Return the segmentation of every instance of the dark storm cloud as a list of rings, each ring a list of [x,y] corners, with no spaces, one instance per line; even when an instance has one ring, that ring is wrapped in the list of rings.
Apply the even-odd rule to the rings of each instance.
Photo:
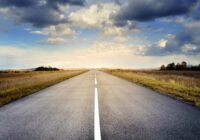
[[[29,23],[33,25],[35,27],[43,27],[51,25],[58,25],[56,24],[67,22],[67,19],[63,19],[59,18],[60,12],[57,11],[43,6],[42,8],[38,8],[36,11],[35,8],[27,8],[24,10],[20,10],[19,14],[17,15],[20,21],[20,22],[25,23]]]
[[[145,55],[154,56],[170,55],[175,54],[176,54],[195,55],[200,54],[200,22],[199,22],[192,24],[187,27],[181,31],[175,36],[168,36],[164,39],[168,40],[165,47],[161,47],[157,44],[154,44],[149,47],[148,48],[145,54]]]
[[[179,33],[174,36],[172,35],[168,36],[163,39],[167,40],[166,44],[164,47],[159,45],[158,43],[154,43],[154,44],[146,48],[146,50],[145,55],[150,56],[156,56],[176,54],[195,55],[200,54],[200,0],[128,0],[127,2],[123,4],[118,13],[113,16],[115,25],[121,27],[127,26],[129,22],[137,22],[139,25],[139,22],[145,22],[157,19],[157,18],[177,16],[183,16],[193,21],[188,24],[184,23],[181,23],[185,25],[184,26],[183,28]]]
[[[83,6],[85,2],[84,0],[47,0],[47,2],[51,5],[64,4],[76,5]]]
[[[0,2],[0,6],[3,6],[1,7],[6,6],[10,6],[23,7],[27,7],[32,6],[36,4],[37,4],[37,0],[1,0]]]
[[[84,0],[0,0],[0,8],[10,8],[10,14],[14,14],[15,15],[18,22],[25,23],[29,23],[36,27],[43,27],[51,25],[55,25],[60,23],[67,22],[67,18],[65,16],[64,18],[59,15],[63,15],[62,11],[59,9],[59,5],[70,5],[83,6],[85,2]]]
[[[116,22],[123,21],[132,20],[139,21],[143,21],[154,20],[154,19],[162,17],[179,15],[189,13],[197,2],[199,0],[130,0],[122,6],[120,10],[115,17]]]
[[[83,0],[1,0],[0,3],[1,6],[11,6],[22,7],[26,7],[33,6],[37,4],[40,4],[41,2],[45,2],[49,5],[67,4],[72,5],[76,5],[83,6],[85,1]]]
[[[200,3],[197,8],[191,13],[192,18],[196,20],[200,20]]]

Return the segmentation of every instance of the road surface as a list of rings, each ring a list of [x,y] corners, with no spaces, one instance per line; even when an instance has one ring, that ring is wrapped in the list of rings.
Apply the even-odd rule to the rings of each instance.
[[[102,72],[93,70],[57,84],[41,91],[14,102],[0,108],[0,140],[80,140],[101,140],[169,140],[200,140],[200,109],[176,100],[143,87]]]

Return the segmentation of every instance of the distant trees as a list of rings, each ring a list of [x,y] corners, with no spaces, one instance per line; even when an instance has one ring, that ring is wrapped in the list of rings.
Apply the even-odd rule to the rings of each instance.
[[[191,70],[192,72],[192,70],[196,71],[200,71],[200,64],[198,65],[193,65],[195,66],[191,65],[188,66],[186,62],[184,61],[181,63],[179,63],[175,64],[174,62],[169,64],[166,66],[165,65],[161,65],[160,70]]]
[[[180,66],[181,66],[182,71],[183,70],[186,70],[187,68],[187,63],[184,61],[183,61]]]
[[[173,70],[177,67],[176,66],[174,62],[169,64],[166,66],[167,71],[168,70]]]
[[[166,70],[166,69],[165,65],[161,65],[160,70]]]
[[[188,69],[190,70],[193,70],[200,71],[200,64],[196,66],[192,66]]]
[[[60,69],[53,67],[49,67],[51,66],[47,67],[42,66],[40,67],[39,67],[33,70],[36,71],[58,71]]]

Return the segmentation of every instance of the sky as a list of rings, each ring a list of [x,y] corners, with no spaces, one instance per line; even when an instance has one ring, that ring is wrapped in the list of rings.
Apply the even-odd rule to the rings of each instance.
[[[200,0],[0,0],[0,69],[21,69],[32,68],[40,66],[50,66],[62,68],[131,68],[135,69],[158,68],[160,65],[175,62],[175,63],[185,61],[191,64],[195,65],[200,63]]]

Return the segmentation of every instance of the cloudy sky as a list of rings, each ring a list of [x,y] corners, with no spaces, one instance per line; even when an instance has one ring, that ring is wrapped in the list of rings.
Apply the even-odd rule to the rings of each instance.
[[[200,63],[200,0],[0,0],[0,69],[32,68],[43,65],[48,66],[53,66],[65,68],[95,67],[134,68],[155,68],[173,61],[175,62],[186,61],[192,64],[196,64]]]

